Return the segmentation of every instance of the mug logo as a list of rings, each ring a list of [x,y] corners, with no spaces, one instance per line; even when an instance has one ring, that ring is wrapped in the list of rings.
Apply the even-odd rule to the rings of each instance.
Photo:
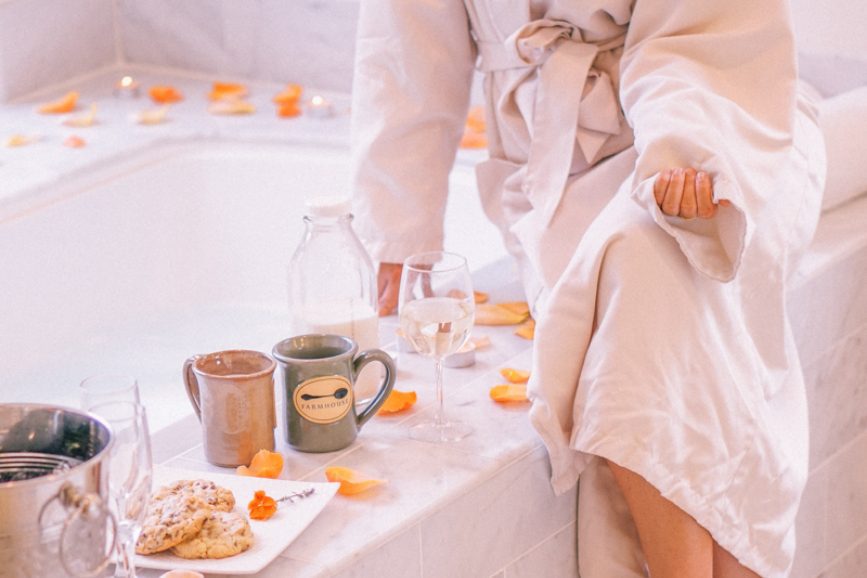
[[[337,375],[316,377],[306,380],[298,385],[293,394],[293,403],[298,413],[304,418],[314,423],[325,424],[336,422],[345,416],[353,405],[353,393],[351,383],[345,377]]]

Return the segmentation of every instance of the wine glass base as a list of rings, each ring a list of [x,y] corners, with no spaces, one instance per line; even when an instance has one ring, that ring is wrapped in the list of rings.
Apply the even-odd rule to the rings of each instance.
[[[474,431],[471,426],[461,422],[450,421],[439,423],[431,421],[432,422],[423,422],[411,427],[409,431],[410,437],[416,440],[437,443],[459,441]]]

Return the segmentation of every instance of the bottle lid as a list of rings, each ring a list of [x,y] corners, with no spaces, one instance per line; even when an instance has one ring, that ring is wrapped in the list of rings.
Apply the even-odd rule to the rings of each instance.
[[[307,214],[314,217],[336,218],[345,215],[351,214],[352,205],[350,196],[341,195],[339,196],[322,196],[311,198],[306,201]]]

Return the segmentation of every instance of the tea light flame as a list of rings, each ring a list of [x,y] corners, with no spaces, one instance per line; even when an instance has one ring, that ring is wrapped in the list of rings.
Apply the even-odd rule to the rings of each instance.
[[[310,115],[319,118],[324,118],[332,116],[333,112],[333,104],[327,99],[320,95],[314,95],[308,102],[307,108]]]
[[[114,95],[117,97],[130,97],[134,98],[139,96],[139,83],[131,76],[127,75],[122,77],[115,85],[114,90]]]

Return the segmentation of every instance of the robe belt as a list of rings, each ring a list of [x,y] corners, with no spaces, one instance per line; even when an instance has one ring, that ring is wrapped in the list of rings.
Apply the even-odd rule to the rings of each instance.
[[[621,129],[620,105],[610,78],[606,72],[592,67],[598,52],[623,46],[624,36],[599,44],[583,41],[580,29],[566,22],[543,19],[531,22],[521,27],[504,42],[477,41],[480,56],[479,69],[485,73],[503,70],[537,68],[538,74],[526,176],[522,187],[534,208],[542,212],[542,222],[547,225],[558,207],[569,176],[576,143],[589,165],[610,135],[618,134]]]

